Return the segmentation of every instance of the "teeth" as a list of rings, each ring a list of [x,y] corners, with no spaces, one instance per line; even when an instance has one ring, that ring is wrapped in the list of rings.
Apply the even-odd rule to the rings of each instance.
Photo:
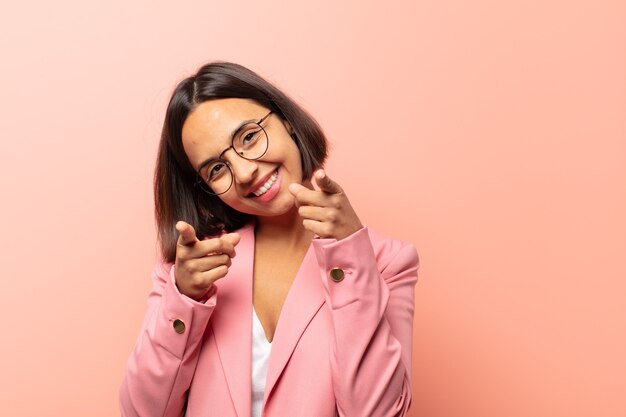
[[[257,197],[262,195],[269,190],[277,178],[278,172],[276,171],[267,181],[266,183],[261,186],[258,190],[253,193]]]

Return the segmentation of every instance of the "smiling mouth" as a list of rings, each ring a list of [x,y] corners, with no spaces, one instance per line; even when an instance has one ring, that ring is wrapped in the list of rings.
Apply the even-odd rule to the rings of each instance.
[[[254,192],[249,194],[249,197],[258,197],[266,193],[272,186],[275,182],[278,176],[278,168],[259,189]]]

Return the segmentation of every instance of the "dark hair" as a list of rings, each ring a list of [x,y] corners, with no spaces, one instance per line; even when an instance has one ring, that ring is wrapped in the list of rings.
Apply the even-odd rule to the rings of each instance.
[[[238,229],[250,220],[252,216],[234,210],[215,196],[209,194],[196,187],[197,175],[184,151],[182,143],[182,128],[187,117],[199,104],[208,100],[224,98],[242,98],[251,99],[276,113],[291,125],[294,132],[292,136],[300,152],[304,179],[311,177],[313,171],[323,165],[327,155],[327,142],[325,136],[317,122],[304,110],[284,93],[252,71],[240,65],[227,62],[214,62],[202,66],[196,74],[181,81],[173,92],[167,108],[158,150],[154,181],[155,214],[158,237],[163,258],[169,262],[174,262],[178,235],[174,225],[180,219],[193,226],[199,239]]]

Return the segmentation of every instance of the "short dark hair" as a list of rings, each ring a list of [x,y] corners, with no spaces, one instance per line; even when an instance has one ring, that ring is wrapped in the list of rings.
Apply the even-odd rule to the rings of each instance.
[[[212,62],[201,67],[196,74],[182,80],[173,91],[167,108],[158,150],[154,181],[155,215],[159,243],[163,259],[174,263],[178,236],[175,225],[180,219],[193,226],[199,239],[238,229],[251,220],[251,216],[233,209],[221,201],[219,197],[208,194],[195,185],[198,177],[184,150],[182,142],[182,128],[187,117],[198,105],[208,100],[224,98],[240,98],[251,99],[274,112],[289,123],[293,129],[292,137],[300,151],[304,179],[310,179],[314,170],[322,166],[327,156],[327,140],[320,126],[306,111],[279,89],[252,71],[238,64],[227,62]]]

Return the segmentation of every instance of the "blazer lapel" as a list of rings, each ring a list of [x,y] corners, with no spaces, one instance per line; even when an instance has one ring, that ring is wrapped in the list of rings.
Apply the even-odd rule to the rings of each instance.
[[[280,314],[272,345],[264,396],[264,403],[266,403],[269,396],[279,377],[286,365],[302,334],[323,303],[324,295],[321,281],[319,277],[319,268],[312,243],[304,258],[301,266],[288,293]]]
[[[226,276],[217,281],[217,304],[210,321],[233,404],[239,417],[250,417],[251,409],[251,360],[252,326],[252,294],[253,272],[254,242],[254,224],[249,224],[238,231],[242,237],[236,248],[236,255]]]
[[[249,224],[240,230],[241,240],[236,248],[236,255],[227,275],[216,283],[218,287],[216,308],[210,321],[224,372],[234,407],[239,417],[250,417],[251,409],[252,288],[253,282],[254,242],[254,224]],[[282,309],[273,340],[264,396],[265,403],[290,358],[303,332],[324,302],[324,295],[314,248],[311,243],[290,289]]]

